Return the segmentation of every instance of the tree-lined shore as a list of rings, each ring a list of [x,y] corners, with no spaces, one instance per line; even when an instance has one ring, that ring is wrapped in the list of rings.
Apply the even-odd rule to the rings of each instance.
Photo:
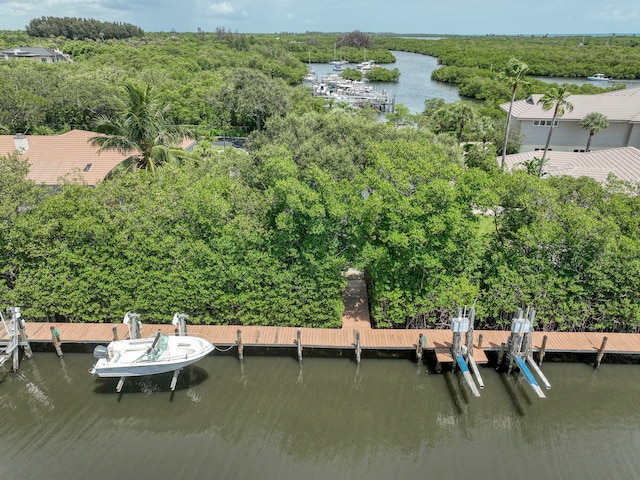
[[[201,323],[334,327],[340,325],[345,270],[351,266],[366,270],[373,319],[379,327],[442,326],[456,306],[477,302],[478,318],[484,328],[504,328],[518,306],[535,306],[540,329],[635,331],[640,323],[640,233],[638,187],[611,179],[605,186],[587,178],[538,178],[525,170],[505,175],[494,162],[505,141],[516,151],[518,131],[504,139],[504,115],[496,104],[510,101],[513,91],[503,72],[511,56],[495,38],[497,53],[488,53],[490,68],[453,65],[448,56],[475,56],[466,39],[421,40],[375,37],[366,52],[412,49],[415,41],[441,49],[437,56],[452,68],[473,68],[486,77],[488,97],[481,105],[427,100],[423,114],[409,115],[401,108],[381,123],[375,113],[315,99],[300,84],[311,51],[332,58],[340,35],[242,35],[221,29],[210,33],[149,33],[121,40],[40,39],[39,45],[71,53],[74,63],[49,65],[22,61],[0,62],[0,127],[4,133],[59,133],[74,127],[98,131],[97,118],[120,118],[126,87],[152,86],[154,104],[168,107],[163,120],[196,136],[200,146],[184,158],[166,157],[157,168],[120,169],[93,189],[68,177],[53,191],[24,180],[28,163],[13,156],[0,158],[0,298],[3,304],[20,305],[29,319],[85,322],[118,321],[125,311],[134,310],[147,318],[166,319],[176,310]],[[213,147],[212,141],[220,134],[247,134],[246,152]],[[22,32],[0,32],[0,49],[37,42]],[[614,37],[606,47],[623,55],[636,48],[631,40]],[[545,50],[536,39],[529,44],[532,52]],[[538,65],[525,55],[531,74]],[[517,89],[517,99],[532,90]],[[474,142],[466,153],[460,143]],[[529,40],[515,38],[514,46]]]

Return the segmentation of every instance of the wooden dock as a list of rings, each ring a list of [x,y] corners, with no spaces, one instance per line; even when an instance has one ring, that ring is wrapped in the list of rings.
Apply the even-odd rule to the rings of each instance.
[[[373,329],[367,325],[336,329],[259,326],[221,326],[187,325],[188,334],[206,338],[219,348],[231,347],[236,344],[239,330],[244,347],[297,348],[297,338],[299,330],[302,348],[354,350],[355,346],[355,336],[358,331],[362,350],[396,351],[415,350],[421,333],[426,337],[425,349],[440,355],[450,355],[446,352],[451,348],[452,334],[451,330],[430,330],[426,329],[392,330]],[[533,351],[539,351],[543,341],[543,336],[547,336],[545,352],[552,353],[596,354],[601,346],[604,336],[608,339],[605,352],[609,354],[640,355],[640,334],[580,332],[533,332]],[[52,327],[57,330],[63,349],[65,344],[105,344],[113,340],[114,327],[120,340],[128,337],[127,325],[121,324],[106,324],[54,323],[26,322],[26,331],[29,341],[35,343],[52,342]],[[508,341],[510,331],[474,330],[474,358],[481,364],[484,352],[499,351],[501,344]],[[158,329],[168,334],[176,332],[173,325],[142,324],[142,336],[152,336]],[[0,332],[0,342],[7,341],[6,332]],[[478,344],[481,335],[483,343]]]
[[[354,350],[358,359],[361,351],[416,351],[422,334],[426,340],[423,349],[434,353],[439,363],[453,363],[451,355],[453,335],[451,330],[409,329],[375,329],[371,327],[366,286],[362,272],[349,269],[346,273],[347,287],[343,293],[344,307],[342,328],[332,329],[262,326],[251,326],[187,325],[187,334],[204,337],[221,350],[234,348],[241,338],[242,347],[285,349],[297,349],[300,356],[303,349],[319,349]],[[575,354],[597,354],[603,345],[603,338],[607,338],[604,354],[640,355],[640,334],[577,332],[532,332],[532,351],[539,352],[543,345],[545,353]],[[26,333],[30,342],[37,343],[53,342],[53,333],[57,332],[60,344],[106,344],[114,339],[114,330],[118,339],[128,338],[128,327],[123,324],[44,323],[36,322],[26,322]],[[473,338],[475,363],[487,363],[486,352],[498,352],[502,344],[507,342],[511,333],[509,330],[475,330]],[[174,335],[176,328],[171,324],[156,325],[143,323],[141,333],[143,337],[153,336],[158,330]],[[8,340],[6,332],[0,330],[0,343]],[[299,335],[301,348],[297,348]]]

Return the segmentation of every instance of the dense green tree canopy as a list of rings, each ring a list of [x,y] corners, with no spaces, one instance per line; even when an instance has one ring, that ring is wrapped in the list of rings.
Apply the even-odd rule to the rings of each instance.
[[[75,58],[74,64],[0,63],[0,123],[4,131],[59,132],[74,127],[88,128],[96,116],[123,119],[123,85],[146,85],[158,95],[150,102],[163,114],[163,131],[187,124],[196,125],[205,142],[181,164],[166,163],[152,170],[119,171],[93,189],[67,180],[54,191],[24,180],[29,160],[12,157],[0,159],[0,302],[22,306],[27,318],[76,321],[118,321],[126,310],[136,310],[151,321],[169,321],[174,311],[185,311],[193,321],[204,323],[338,327],[342,310],[343,270],[352,265],[366,270],[372,312],[377,326],[442,325],[456,306],[477,302],[479,320],[492,329],[506,326],[517,306],[535,306],[539,328],[568,330],[636,331],[640,323],[640,253],[639,188],[611,178],[605,186],[585,178],[553,177],[540,179],[523,171],[505,175],[494,160],[503,147],[504,114],[495,106],[512,98],[513,85],[496,73],[518,51],[520,40],[510,49],[494,47],[480,65],[450,66],[440,70],[486,103],[426,101],[424,113],[410,117],[401,109],[386,122],[376,121],[376,111],[353,112],[312,98],[303,88],[291,88],[304,76],[306,56],[333,56],[336,35],[242,36],[219,30],[216,34],[148,34],[134,39],[86,42],[47,38],[47,46],[65,47]],[[213,147],[217,133],[251,130],[244,152]],[[539,70],[548,39],[532,39],[531,53],[517,57]],[[470,58],[483,41],[455,39],[450,42],[420,41],[445,51],[468,45]],[[1,34],[1,44],[25,44],[23,34]],[[387,40],[373,36],[374,46],[366,55],[382,55]],[[610,39],[612,49],[632,49],[628,39]],[[343,51],[360,61],[364,52],[344,47]],[[510,130],[507,151],[517,142]]]
[[[96,40],[117,39],[143,35],[143,30],[136,26],[127,23],[103,22],[93,19],[62,17],[48,17],[44,16],[30,21],[26,28],[26,33],[31,36],[36,37],[64,37],[70,39],[77,39],[81,40],[88,39]]]

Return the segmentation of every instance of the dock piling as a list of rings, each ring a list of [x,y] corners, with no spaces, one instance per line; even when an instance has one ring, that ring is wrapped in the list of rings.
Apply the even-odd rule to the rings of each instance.
[[[16,348],[13,350],[12,359],[12,370],[13,372],[17,372],[19,368],[19,350],[20,349]]]
[[[505,343],[503,342],[502,341],[498,355],[496,370],[501,370],[502,368],[504,358],[505,348]]]
[[[113,337],[113,341],[118,341],[118,337],[117,326],[113,326],[112,331]]]
[[[243,350],[242,337],[242,333],[240,329],[238,329],[237,332],[237,339],[236,343],[237,343],[238,354],[238,358],[243,361]]]
[[[20,343],[23,347],[26,358],[32,358],[33,355],[31,347],[27,337],[25,328],[26,324],[24,320],[22,319],[18,308],[17,311],[17,319],[19,319],[17,322],[19,330]]]
[[[361,358],[360,332],[357,330],[354,331],[355,341],[355,350],[356,360],[359,365]]]
[[[52,336],[52,341],[55,349],[58,356],[60,357],[64,356],[61,348],[60,337],[58,329],[52,326],[51,325],[50,329]]]
[[[603,337],[602,343],[597,353],[596,359],[594,364],[594,368],[597,369],[599,367],[605,352],[606,345],[608,340],[607,336]]]
[[[417,364],[423,363],[422,362],[423,356],[423,352],[426,346],[426,340],[425,336],[421,333],[420,332],[418,341],[416,347],[416,354]]]
[[[296,342],[297,346],[297,350],[298,358],[299,362],[302,362],[303,354],[303,349],[301,339],[301,330],[299,327],[297,330],[297,338]]]
[[[541,366],[545,355],[546,346],[548,338],[548,336],[544,335],[540,349],[539,353],[538,362],[538,366]]]

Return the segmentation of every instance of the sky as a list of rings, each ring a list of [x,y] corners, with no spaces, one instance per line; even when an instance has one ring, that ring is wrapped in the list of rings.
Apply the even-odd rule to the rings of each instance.
[[[635,0],[539,0],[532,2],[511,0],[230,0],[0,0],[0,30],[24,30],[31,19],[43,16],[93,18],[101,21],[130,23],[150,32],[194,32],[200,29],[211,32],[220,27],[239,33],[255,33],[350,32],[355,30],[370,32],[485,35],[491,34],[640,34],[640,2]]]

